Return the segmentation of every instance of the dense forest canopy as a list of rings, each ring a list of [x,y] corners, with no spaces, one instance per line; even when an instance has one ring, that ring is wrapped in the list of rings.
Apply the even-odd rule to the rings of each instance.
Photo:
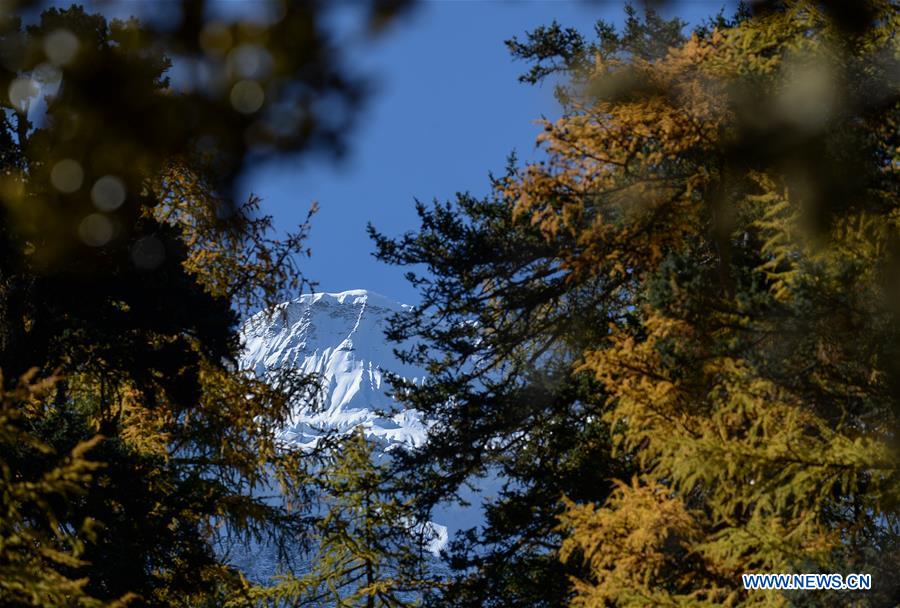
[[[0,604],[18,606],[216,606],[246,600],[250,585],[212,546],[225,530],[234,543],[265,539],[294,548],[308,545],[306,459],[278,444],[275,433],[289,412],[291,400],[311,394],[315,380],[289,371],[268,383],[237,368],[239,318],[253,308],[274,305],[305,285],[297,264],[304,251],[305,225],[279,241],[258,199],[235,200],[234,181],[247,166],[277,156],[341,151],[360,108],[366,83],[347,68],[326,24],[327,4],[312,2],[271,3],[277,14],[266,20],[214,18],[206,2],[168,3],[171,18],[154,24],[105,19],[80,7],[44,9],[39,3],[4,3],[0,17],[0,163],[0,396]],[[365,4],[362,15],[376,31],[403,3]],[[191,87],[174,89],[169,79],[174,69],[192,73]],[[263,499],[274,483],[285,497],[279,505]]]
[[[286,368],[263,379],[239,367],[239,321],[252,310],[271,307],[310,285],[301,272],[308,222],[280,239],[263,200],[234,196],[241,173],[267,159],[342,152],[362,107],[366,81],[348,67],[328,28],[335,6],[325,2],[270,2],[264,19],[221,16],[202,0],[171,4],[172,18],[144,23],[32,2],[0,4],[0,470],[0,606],[461,606],[895,606],[900,600],[900,487],[898,483],[900,202],[899,197],[900,8],[893,0],[759,2],[695,25],[627,6],[622,28],[600,20],[591,36],[553,22],[505,42],[514,59],[524,62],[523,83],[553,83],[564,114],[542,125],[543,160],[522,165],[513,156],[487,195],[417,206],[421,226],[396,238],[370,229],[378,259],[406,268],[423,301],[393,323],[385,339],[412,345],[400,357],[429,371],[424,382],[392,377],[394,397],[425,416],[429,442],[384,458],[360,431],[323,437],[316,450],[298,450],[278,434],[297,404],[316,404],[318,378]],[[503,489],[484,505],[484,524],[455,538],[439,563],[423,550],[428,510],[456,498],[482,475],[501,479]],[[749,572],[871,573],[871,591],[748,591],[740,576]],[[250,580],[227,560],[229,543],[280,549],[281,569],[271,581]],[[376,33],[406,2],[365,2],[357,15]]]
[[[852,14],[836,3],[759,3],[685,31],[685,23],[630,9],[623,30],[599,21],[594,40],[554,22],[507,43],[514,55],[532,65],[521,79],[535,84],[552,75],[566,112],[559,121],[546,121],[539,141],[548,158],[527,166],[513,162],[486,199],[461,194],[454,202],[419,205],[421,228],[396,239],[372,231],[381,260],[426,271],[408,275],[424,297],[419,316],[394,323],[392,338],[424,337],[426,343],[404,355],[432,370],[425,385],[404,384],[400,397],[435,420],[429,443],[399,465],[426,478],[425,502],[453,496],[470,477],[500,470],[509,483],[487,507],[487,525],[459,538],[448,562],[455,572],[448,587],[432,599],[435,606],[543,606],[894,605],[898,600],[898,338],[897,261],[898,167],[898,6],[892,2],[857,3]],[[751,572],[871,572],[874,586],[868,593],[746,591],[740,575]]]

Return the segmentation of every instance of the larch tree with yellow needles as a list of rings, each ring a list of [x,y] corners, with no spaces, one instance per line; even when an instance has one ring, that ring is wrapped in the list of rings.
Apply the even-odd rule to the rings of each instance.
[[[299,268],[306,226],[279,240],[257,197],[237,201],[235,181],[253,162],[319,151],[340,152],[360,104],[364,83],[344,66],[319,3],[269,2],[270,19],[218,15],[202,0],[166,3],[163,21],[110,20],[79,7],[11,0],[0,7],[0,403],[0,604],[6,606],[217,606],[248,595],[252,587],[216,543],[266,541],[301,552],[307,529],[305,481],[311,458],[279,443],[277,432],[299,399],[309,399],[316,386],[314,378],[288,372],[268,382],[239,367],[241,317],[294,296],[305,283]],[[374,3],[360,15],[375,29],[403,3]],[[177,87],[169,79],[173,65],[208,76]],[[234,60],[241,53],[254,56],[251,68]],[[265,499],[270,492],[280,492],[282,503]]]
[[[848,597],[742,591],[742,572],[870,572],[874,591],[851,600],[859,605],[881,605],[897,594],[898,541],[897,369],[897,225],[898,12],[894,3],[871,3],[870,22],[856,28],[813,3],[790,2],[694,37],[657,59],[597,54],[564,118],[547,126],[541,138],[550,160],[527,168],[504,184],[515,210],[558,246],[561,268],[576,281],[587,275],[609,282],[631,312],[624,321],[610,323],[605,338],[585,350],[578,370],[593,374],[607,393],[606,421],[612,426],[615,450],[637,464],[634,478],[619,480],[604,504],[565,503],[563,559],[584,561],[590,574],[575,581],[575,606],[832,604]]]
[[[554,24],[510,44],[516,56],[535,62],[525,81],[560,74],[564,117],[545,124],[540,140],[547,160],[510,170],[489,200],[421,208],[422,230],[395,241],[375,234],[382,259],[399,264],[427,264],[437,278],[413,276],[438,322],[398,323],[395,336],[423,335],[441,354],[431,358],[438,379],[408,391],[409,401],[438,419],[437,431],[486,450],[468,469],[460,457],[438,461],[460,480],[493,455],[501,466],[549,448],[545,429],[554,420],[536,388],[510,380],[553,370],[582,386],[565,409],[566,440],[545,457],[561,464],[591,449],[606,453],[591,460],[604,482],[584,474],[556,487],[563,496],[557,535],[544,532],[544,552],[560,556],[572,585],[554,601],[579,606],[665,606],[894,605],[900,592],[900,486],[898,473],[900,263],[898,5],[887,1],[864,2],[851,14],[832,3],[794,2],[763,3],[730,19],[719,18],[662,48],[639,24],[665,25],[655,14],[642,21],[632,11],[622,36],[601,23],[596,43]],[[873,588],[866,593],[744,591],[740,575],[751,572],[871,572]],[[507,546],[510,560],[535,546],[526,534]]]

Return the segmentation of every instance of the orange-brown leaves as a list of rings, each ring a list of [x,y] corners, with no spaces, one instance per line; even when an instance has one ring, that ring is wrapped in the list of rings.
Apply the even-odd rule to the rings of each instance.
[[[639,482],[621,483],[605,506],[568,504],[563,521],[570,533],[562,556],[586,561],[591,576],[576,584],[578,606],[779,605],[787,601],[781,595],[743,592],[739,575],[746,571],[791,572],[806,568],[894,568],[870,557],[882,547],[898,547],[896,422],[897,258],[896,142],[883,125],[896,125],[897,83],[874,84],[870,74],[883,74],[880,56],[898,56],[898,46],[883,31],[897,29],[897,9],[878,4],[884,12],[877,28],[849,44],[813,4],[788,1],[787,6],[701,38],[695,36],[659,60],[599,58],[594,82],[540,138],[550,160],[529,167],[504,187],[518,214],[539,227],[573,280],[591,277],[621,285],[622,318],[611,325],[604,339],[586,348],[578,371],[590,373],[601,383],[619,454],[637,467]],[[892,90],[891,105],[868,104],[859,99],[860,90],[880,99]]]
[[[620,99],[576,102],[565,117],[554,123],[547,122],[539,140],[549,156],[549,162],[529,166],[518,181],[506,183],[506,193],[515,203],[515,214],[530,216],[533,224],[539,226],[549,241],[575,242],[564,254],[567,268],[577,276],[594,274],[620,277],[627,272],[640,273],[656,266],[665,253],[681,246],[684,239],[703,230],[703,209],[699,195],[709,186],[718,168],[714,165],[723,122],[727,119],[726,99],[719,84],[703,69],[708,56],[715,52],[717,42],[694,39],[659,62],[638,61],[627,65],[614,62],[600,63],[594,83],[616,78],[627,71],[631,82],[640,82],[644,94]]]

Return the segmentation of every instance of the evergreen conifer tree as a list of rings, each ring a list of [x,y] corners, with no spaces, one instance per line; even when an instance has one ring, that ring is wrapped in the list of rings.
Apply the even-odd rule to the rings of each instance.
[[[729,20],[720,18],[668,47],[600,27],[594,44],[555,24],[512,46],[517,55],[537,62],[527,80],[561,72],[569,80],[558,90],[566,113],[540,136],[548,160],[508,171],[485,202],[462,196],[455,205],[420,206],[422,229],[396,240],[375,234],[379,257],[394,264],[424,264],[434,277],[409,275],[424,293],[424,309],[416,320],[395,323],[394,338],[421,335],[427,344],[408,355],[430,365],[433,378],[422,386],[406,385],[400,395],[435,421],[431,447],[406,459],[406,466],[433,471],[435,496],[498,462],[515,492],[538,487],[522,473],[536,446],[549,448],[550,494],[565,495],[561,523],[507,535],[499,560],[490,549],[501,500],[488,508],[488,527],[457,563],[462,569],[445,598],[465,605],[687,606],[704,605],[893,605],[897,598],[898,532],[896,222],[897,206],[898,8],[894,2],[864,2],[852,16],[833,4],[798,2],[764,3]],[[742,572],[871,572],[874,590],[861,594],[750,592],[742,589]],[[574,586],[553,594],[515,595],[523,586],[490,561],[519,564],[544,543],[544,556],[558,551]],[[554,388],[577,382],[584,391],[563,400],[565,416],[551,416],[529,378],[554,377]],[[573,456],[598,449],[591,471],[613,486],[568,467]],[[537,502],[515,501],[534,523]],[[568,441],[548,441],[556,419]]]
[[[347,435],[335,438],[336,442],[327,449],[325,458],[308,483],[315,488],[319,509],[315,527],[315,547],[306,572],[301,575],[287,576],[271,587],[257,590],[257,597],[274,606],[333,606],[343,608],[406,608],[419,605],[423,592],[431,588],[434,582],[426,549],[436,533],[420,516],[412,497],[404,496],[388,478],[387,455],[365,437],[362,429],[358,428]]]
[[[0,26],[0,322],[2,518],[0,525],[0,604],[18,606],[99,606],[121,601],[131,606],[215,606],[248,593],[251,586],[212,547],[224,528],[240,542],[263,538],[302,550],[307,458],[278,444],[276,431],[290,413],[292,400],[311,394],[315,379],[287,372],[269,384],[238,368],[238,322],[252,310],[278,303],[305,284],[297,266],[306,226],[284,239],[276,239],[257,198],[238,201],[233,184],[244,168],[277,155],[340,151],[361,99],[362,82],[345,71],[322,16],[328,8],[315,3],[271,3],[272,19],[216,18],[206,2],[187,0],[165,5],[171,18],[142,24],[133,19],[108,21],[79,7],[41,9],[40,3],[3,2]],[[373,26],[400,4],[380,2],[372,8]],[[287,499],[275,505],[261,495],[275,484]],[[170,75],[191,77],[173,84]]]

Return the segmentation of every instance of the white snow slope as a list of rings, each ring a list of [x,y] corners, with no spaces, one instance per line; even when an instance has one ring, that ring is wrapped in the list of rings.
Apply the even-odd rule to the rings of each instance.
[[[322,389],[318,409],[303,403],[297,404],[292,420],[281,432],[284,439],[301,447],[311,445],[324,430],[349,430],[361,424],[368,438],[378,441],[386,452],[396,445],[420,446],[426,439],[427,428],[416,410],[405,410],[388,395],[390,388],[381,370],[388,370],[408,379],[423,379],[425,370],[402,364],[393,353],[394,344],[388,343],[384,333],[392,314],[409,312],[413,309],[367,290],[352,290],[339,293],[322,293],[310,294],[280,305],[274,314],[259,313],[248,320],[242,329],[244,348],[241,363],[261,376],[286,366],[320,375]],[[427,523],[436,534],[428,549],[437,554],[457,531],[482,525],[483,519],[480,502],[491,497],[496,488],[492,483],[481,480],[477,491],[463,490],[463,498],[471,504],[467,506],[454,504],[440,505],[432,515],[434,521]],[[255,570],[261,572],[258,555],[247,555]]]
[[[425,440],[426,430],[417,411],[400,409],[388,394],[390,387],[385,380],[382,369],[397,373],[408,379],[421,379],[424,375],[423,370],[402,364],[394,355],[392,344],[387,343],[384,333],[391,315],[410,311],[411,307],[399,304],[377,294],[362,289],[338,293],[320,293],[305,295],[279,306],[275,313],[259,313],[250,318],[241,330],[244,343],[242,367],[253,369],[261,378],[273,370],[288,367],[319,375],[321,383],[320,408],[298,403],[291,423],[282,431],[284,439],[296,444],[306,445],[314,442],[323,429],[349,430],[362,424],[367,436],[387,445],[402,443],[418,447]],[[389,415],[380,415],[381,411],[390,411]]]

